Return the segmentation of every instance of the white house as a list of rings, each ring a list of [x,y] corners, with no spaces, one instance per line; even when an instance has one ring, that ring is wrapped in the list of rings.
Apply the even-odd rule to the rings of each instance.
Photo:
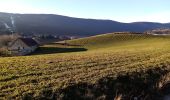
[[[8,50],[11,51],[12,55],[26,55],[31,53],[35,51],[38,47],[39,46],[37,42],[31,38],[19,38],[15,40],[9,45]]]

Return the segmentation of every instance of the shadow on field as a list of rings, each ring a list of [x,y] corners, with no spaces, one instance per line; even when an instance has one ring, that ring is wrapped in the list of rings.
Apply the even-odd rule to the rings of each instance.
[[[23,99],[35,99],[35,98],[39,100],[161,100],[165,94],[166,96],[170,91],[169,92],[170,87],[167,87],[166,91],[164,91],[162,87],[159,87],[160,82],[162,77],[167,75],[168,72],[169,74],[169,70],[165,69],[157,68],[154,69],[151,69],[145,72],[144,71],[140,72],[135,72],[131,74],[122,75],[117,77],[117,78],[108,77],[104,77],[104,78],[98,80],[98,82],[94,84],[84,83],[75,84],[67,87],[66,88],[55,91],[51,88],[46,88],[42,90],[38,97],[32,98],[32,96],[28,94],[24,95]],[[170,86],[167,83],[165,86],[167,85]]]
[[[75,52],[87,51],[87,49],[85,48],[75,48],[77,47],[73,48],[66,48],[52,47],[41,47],[37,49],[32,55],[36,55],[49,54],[58,53],[62,53]]]

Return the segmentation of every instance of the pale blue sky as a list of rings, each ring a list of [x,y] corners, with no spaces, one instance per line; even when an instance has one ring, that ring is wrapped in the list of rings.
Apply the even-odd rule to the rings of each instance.
[[[41,13],[66,15],[67,16],[83,18],[106,19],[108,19],[123,22],[147,21],[160,22],[167,23],[165,22],[170,22],[170,0],[0,0],[0,12],[24,13]]]

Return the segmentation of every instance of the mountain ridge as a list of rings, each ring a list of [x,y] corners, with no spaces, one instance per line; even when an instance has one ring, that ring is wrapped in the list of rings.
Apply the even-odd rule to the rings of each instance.
[[[9,31],[13,31],[24,34],[25,35],[40,35],[44,34],[51,35],[59,35],[78,36],[89,36],[101,34],[105,33],[116,32],[124,31],[137,32],[143,32],[159,28],[170,28],[170,23],[166,23],[148,22],[140,22],[124,23],[116,21],[110,20],[91,19],[77,18],[60,15],[54,14],[28,14],[8,13],[1,13],[0,11],[0,32],[1,34]]]

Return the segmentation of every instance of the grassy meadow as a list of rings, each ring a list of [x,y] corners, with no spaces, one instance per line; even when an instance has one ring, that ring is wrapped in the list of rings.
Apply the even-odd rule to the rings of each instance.
[[[70,99],[75,99],[75,96],[78,100],[83,99],[88,99],[108,100],[112,100],[116,98],[124,98],[137,97],[141,95],[139,98],[146,98],[146,100],[155,97],[151,95],[158,95],[162,96],[167,93],[162,90],[164,86],[167,75],[169,75],[170,55],[170,36],[161,36],[129,34],[117,34],[111,33],[109,34],[101,35],[85,38],[66,41],[69,45],[78,45],[76,46],[62,46],[56,43],[49,44],[44,46],[40,47],[38,51],[31,55],[26,56],[12,57],[0,57],[0,99],[55,99],[63,100]]]

